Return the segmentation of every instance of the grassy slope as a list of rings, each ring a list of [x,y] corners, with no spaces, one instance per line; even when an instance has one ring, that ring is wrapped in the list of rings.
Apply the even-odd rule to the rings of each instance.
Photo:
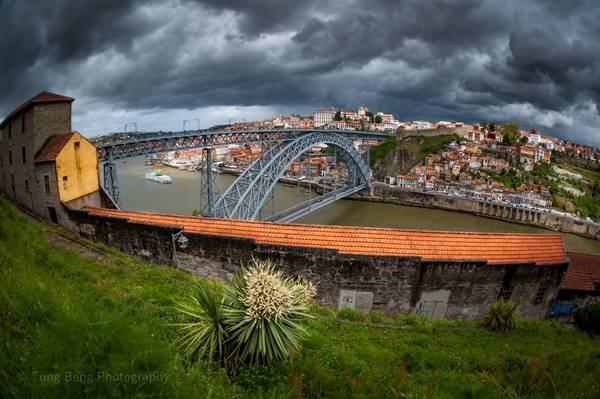
[[[136,397],[155,396],[192,398],[217,397],[351,397],[548,397],[558,393],[563,397],[599,397],[600,342],[556,323],[542,322],[523,322],[515,333],[493,334],[460,322],[426,322],[405,317],[394,320],[377,320],[390,323],[417,322],[413,328],[381,328],[374,325],[341,322],[335,313],[315,306],[315,318],[309,321],[310,336],[301,355],[278,367],[246,369],[231,383],[223,370],[210,370],[200,364],[187,368],[173,347],[174,332],[168,323],[177,322],[179,317],[173,310],[173,302],[186,296],[193,277],[172,269],[143,263],[116,252],[97,261],[85,259],[63,248],[48,244],[38,226],[25,221],[6,201],[0,198],[0,360],[0,397]],[[162,381],[132,383],[108,381],[99,377],[98,372],[120,375],[162,376]],[[84,382],[65,381],[65,371],[84,377]]]

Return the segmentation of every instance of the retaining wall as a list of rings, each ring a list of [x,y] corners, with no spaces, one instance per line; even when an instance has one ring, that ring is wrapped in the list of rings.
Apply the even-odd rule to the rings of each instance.
[[[414,257],[365,256],[342,254],[334,250],[267,245],[262,245],[250,239],[184,233],[190,241],[185,249],[178,248],[174,257],[172,235],[179,229],[155,225],[136,223],[113,217],[92,216],[82,211],[70,211],[72,219],[76,221],[83,236],[106,244],[133,255],[164,264],[173,265],[195,274],[228,278],[252,257],[275,260],[288,275],[302,276],[316,283],[318,300],[324,305],[339,307],[346,304],[366,312],[376,308],[389,315],[413,312],[430,318],[443,317],[459,319],[472,319],[480,317],[488,306],[503,292],[519,303],[521,316],[543,318],[557,294],[567,263],[541,266],[529,263],[490,265],[483,261],[427,261]]]

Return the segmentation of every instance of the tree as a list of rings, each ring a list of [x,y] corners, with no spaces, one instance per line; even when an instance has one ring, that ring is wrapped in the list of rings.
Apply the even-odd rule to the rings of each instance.
[[[382,121],[382,117],[380,115],[376,115],[374,119],[375,123],[381,123]]]
[[[520,139],[520,143],[523,144],[527,144],[529,140],[528,139],[526,136],[522,136]]]
[[[369,121],[373,122],[374,120],[374,114],[372,112],[368,111],[364,114],[369,118]]]
[[[342,120],[341,115],[341,111],[338,109],[335,114],[334,116],[334,120],[336,121],[340,121]]]
[[[507,122],[500,125],[499,133],[503,135],[503,144],[508,145],[515,145],[520,137],[520,127],[518,123],[511,122]]]

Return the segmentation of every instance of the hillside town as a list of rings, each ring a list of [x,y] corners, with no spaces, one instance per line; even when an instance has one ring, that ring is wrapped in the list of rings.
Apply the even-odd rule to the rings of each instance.
[[[455,121],[399,121],[392,113],[372,112],[364,105],[353,111],[347,111],[333,107],[315,110],[313,115],[282,115],[261,120],[238,122],[218,127],[228,130],[269,129],[324,129],[386,132],[390,138],[397,137],[451,135],[455,138],[444,148],[426,155],[408,170],[397,170],[395,174],[382,176],[383,183],[401,189],[444,194],[567,215],[581,216],[574,207],[557,206],[549,183],[554,180],[562,192],[579,198],[585,194],[576,180],[582,180],[582,175],[553,166],[550,177],[540,178],[538,170],[546,170],[553,157],[562,156],[596,164],[600,159],[600,149],[559,139],[545,134],[536,129],[524,130],[512,123],[495,124],[486,122],[471,124]],[[325,145],[319,145],[290,165],[285,177],[329,186],[334,179],[342,178],[343,170],[336,165],[337,159]],[[239,174],[266,149],[260,144],[250,143],[215,148],[216,172]],[[149,164],[160,164],[184,170],[200,170],[204,168],[203,151],[196,148],[156,155],[149,160]],[[375,141],[354,140],[355,147],[362,151],[379,143]],[[97,141],[132,138],[132,134],[118,134],[100,137]],[[144,135],[168,135],[174,132],[138,133]]]

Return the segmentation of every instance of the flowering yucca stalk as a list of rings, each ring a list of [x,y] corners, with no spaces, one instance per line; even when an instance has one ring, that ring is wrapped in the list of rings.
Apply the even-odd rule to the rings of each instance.
[[[299,350],[306,331],[300,323],[304,318],[309,317],[307,305],[307,301],[314,292],[314,287],[283,276],[282,272],[276,270],[271,262],[253,260],[252,264],[235,277],[232,286],[225,289],[225,299],[228,305],[224,310],[225,319],[228,326],[227,331],[234,343],[235,356],[242,362],[247,361],[254,363],[268,363],[287,358],[291,352]]]
[[[179,303],[177,309],[189,317],[194,318],[192,322],[177,324],[184,335],[178,340],[186,357],[192,361],[200,358],[233,368],[241,362],[266,363],[284,359],[292,352],[300,349],[300,345],[306,331],[300,323],[304,318],[309,317],[307,306],[316,292],[313,283],[284,277],[282,271],[277,271],[271,262],[257,261],[253,259],[252,264],[236,275],[232,285],[226,288],[222,295],[202,285],[197,286],[194,295],[190,295],[189,302]]]

